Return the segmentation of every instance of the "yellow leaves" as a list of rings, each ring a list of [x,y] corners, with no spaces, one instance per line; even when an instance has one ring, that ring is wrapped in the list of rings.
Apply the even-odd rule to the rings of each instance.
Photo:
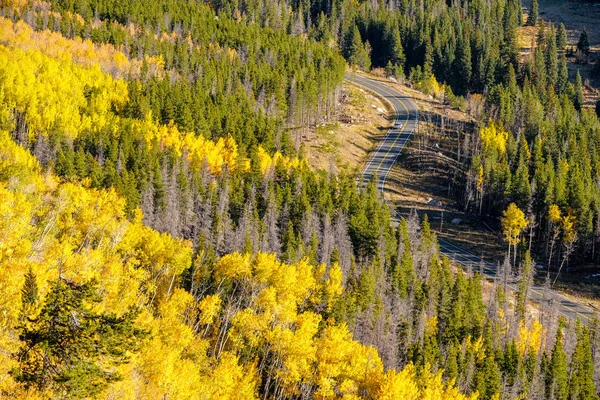
[[[188,133],[180,132],[172,121],[167,125],[157,125],[149,114],[144,121],[139,121],[134,124],[134,128],[143,134],[150,147],[157,146],[161,149],[167,148],[173,149],[178,156],[185,154],[193,167],[202,168],[206,162],[213,174],[221,174],[224,168],[234,171],[238,166],[239,156],[237,146],[234,139],[230,137],[220,138],[215,142],[206,139],[193,133]],[[247,161],[242,160],[240,167],[243,170],[248,167]]]
[[[17,259],[21,257],[25,257],[31,249],[32,243],[28,238],[33,232],[28,216],[30,216],[32,211],[32,205],[23,193],[16,193],[7,189],[4,184],[0,183],[0,262],[10,259]]]
[[[416,382],[416,373],[413,365],[409,363],[402,371],[398,372],[391,370],[386,373],[385,380],[381,388],[381,395],[378,397],[383,400],[406,399],[406,400],[419,399],[419,389]]]
[[[523,212],[512,202],[507,209],[503,213],[503,217],[501,221],[503,231],[506,240],[509,244],[514,245],[518,244],[520,235],[523,230],[527,227],[528,223]]]
[[[301,160],[297,158],[292,158],[285,156],[278,152],[275,153],[272,157],[259,145],[257,152],[259,162],[259,166],[262,174],[266,174],[274,168],[280,166],[285,170],[288,171],[292,169],[307,169],[309,168],[306,160]]]
[[[540,322],[536,320],[532,324],[529,330],[522,321],[520,324],[519,331],[519,335],[518,339],[517,346],[519,353],[523,356],[526,354],[537,354],[540,350],[542,345],[542,341],[545,336],[546,331],[543,327]]]
[[[143,62],[147,63],[150,74],[161,77],[164,75],[164,61],[161,56],[145,56],[143,60],[130,60],[113,46],[109,44],[93,44],[91,40],[78,38],[68,39],[56,32],[46,31],[35,31],[23,21],[13,22],[8,19],[0,17],[0,35],[4,44],[10,47],[16,47],[28,51],[32,50],[39,51],[50,57],[68,59],[83,65],[99,65],[103,71],[118,76],[124,76],[128,74],[139,76]],[[76,14],[75,19],[82,18]]]
[[[113,113],[114,108],[120,109],[128,99],[128,90],[126,81],[112,77],[109,72],[116,76],[139,72],[142,61],[131,61],[123,54],[108,46],[95,47],[91,42],[65,39],[57,33],[35,33],[28,25],[21,22],[14,24],[9,20],[0,18],[0,36],[8,46],[0,46],[0,101],[4,106],[0,108],[0,122],[13,122],[15,112],[24,115],[31,141],[35,140],[38,134],[47,135],[54,129],[63,132],[71,139],[76,139],[82,131],[94,132],[105,129],[117,136],[121,134],[124,120]],[[213,142],[193,132],[180,132],[172,122],[168,125],[159,125],[149,113],[146,119],[133,121],[126,127],[145,138],[150,147],[173,149],[178,156],[186,155],[192,166],[200,169],[206,164],[213,174],[221,174],[224,169],[249,171],[249,160],[240,158],[237,145],[233,137],[223,137]],[[306,162],[276,154],[271,158],[263,151],[261,164],[283,165],[285,169],[307,167]],[[161,75],[164,71],[164,61],[159,55],[145,60],[156,74]]]
[[[490,120],[487,126],[482,127],[479,131],[479,134],[483,145],[484,151],[496,151],[500,154],[505,154],[506,150],[506,145],[508,138],[508,132],[503,129],[501,123],[496,123]]]
[[[260,345],[264,339],[264,333],[268,328],[270,321],[271,323],[272,316],[265,314],[258,314],[252,309],[248,308],[236,313],[232,319],[232,327],[229,333],[229,337],[234,349],[238,350],[247,347],[251,349]]]
[[[200,312],[200,317],[199,322],[202,324],[212,324],[213,322],[220,312],[222,301],[218,294],[214,295],[210,295],[203,298],[198,305]]]
[[[484,170],[482,165],[480,165],[477,172],[477,181],[476,183],[478,192],[482,192],[483,190],[483,186],[485,181],[484,176]]]
[[[476,393],[468,397],[459,392],[459,388],[455,387],[453,381],[445,384],[442,379],[442,371],[439,371],[435,374],[432,373],[428,364],[418,377],[418,381],[421,392],[418,398],[424,400],[436,400],[440,399],[451,400],[463,400],[470,399],[475,400],[479,397]]]
[[[239,279],[249,277],[252,271],[250,261],[250,254],[241,254],[236,252],[236,253],[229,254],[222,257],[215,266],[214,273],[215,280],[218,282],[224,278]]]
[[[222,355],[218,366],[210,373],[208,381],[211,384],[207,387],[208,391],[202,393],[202,398],[213,399],[221,399],[238,400],[253,399],[257,398],[257,390],[258,378],[255,364],[239,365],[238,359],[235,355],[226,352]]]
[[[572,211],[566,215],[562,218],[563,240],[564,243],[569,244],[575,242],[577,239],[577,232],[575,229],[576,217]]]
[[[327,303],[327,310],[331,311],[333,306],[343,292],[344,288],[342,284],[343,278],[343,274],[341,269],[338,263],[333,263],[329,271],[329,275],[326,281],[324,290]]]
[[[137,266],[142,267],[152,273],[160,273],[166,275],[178,275],[182,273],[185,268],[189,266],[192,254],[191,244],[187,241],[174,238],[165,233],[159,233],[140,224],[136,224],[129,227],[123,236],[119,249],[127,253],[135,252]]]
[[[563,243],[568,244],[575,242],[577,239],[577,232],[575,228],[576,221],[576,217],[573,211],[569,209],[566,214],[562,215],[560,208],[556,205],[552,204],[549,208],[548,214],[548,218],[553,224],[558,225],[562,228],[563,234]]]
[[[429,94],[438,99],[444,92],[444,88],[439,83],[433,74],[429,74],[429,75],[425,77],[420,81],[416,85],[417,89],[425,93],[425,94]]]
[[[453,400],[458,400],[467,399],[467,397],[460,393],[459,389],[454,386],[454,382],[444,383],[442,377],[442,371],[432,374],[429,364],[417,375],[416,370],[413,364],[409,364],[400,372],[389,371],[386,375],[386,382],[383,387],[381,399],[434,400],[442,399]],[[475,394],[469,398],[475,400],[478,396]]]
[[[427,319],[425,326],[425,335],[430,336],[434,336],[437,334],[438,330],[438,321],[437,316],[433,316],[433,317]]]
[[[277,375],[285,384],[288,395],[292,394],[296,394],[297,383],[309,379],[312,375],[317,349],[314,342],[314,338],[318,331],[319,323],[321,319],[320,315],[311,312],[307,312],[298,315],[295,324],[295,329],[285,328],[281,326],[277,326],[271,331],[266,333],[266,338],[271,345],[272,351],[276,352],[283,365]]]
[[[125,82],[115,80],[97,68],[86,68],[76,65],[67,57],[56,59],[48,57],[37,50],[26,51],[0,46],[0,99],[6,107],[2,114],[10,114],[14,110],[24,115],[31,139],[39,133],[46,135],[51,128],[59,129],[72,138],[76,138],[80,131],[92,128],[92,121],[95,125],[103,124],[105,120],[102,115],[108,113],[112,105],[121,105],[127,98],[127,88]],[[93,127],[99,130],[103,125]]]
[[[562,218],[560,209],[557,205],[553,204],[549,207],[548,215],[548,219],[555,224],[560,222]]]
[[[146,312],[142,315],[145,319],[145,324],[149,325],[152,336],[143,346],[143,351],[136,357],[137,371],[131,371],[135,375],[141,374],[146,384],[138,383],[145,392],[135,397],[142,397],[146,398],[155,397],[155,393],[166,393],[175,398],[193,398],[192,392],[201,390],[199,368],[190,358],[195,357],[199,358],[198,362],[202,363],[205,357],[206,344],[198,343],[191,328],[184,323],[185,313],[193,307],[194,300],[190,294],[181,289],[176,289],[167,301],[163,302],[159,307],[160,318],[154,318]]]
[[[463,340],[463,344],[467,351],[475,355],[475,359],[479,362],[482,362],[485,356],[485,350],[483,346],[483,339],[480,335],[475,341],[469,336]]]
[[[335,387],[348,379],[353,380],[362,389],[369,392],[374,396],[377,392],[383,376],[383,365],[375,349],[370,347],[364,346],[353,340],[351,334],[345,325],[329,326],[324,329],[320,338],[316,339],[318,364],[317,369],[317,381],[319,385],[315,398],[335,398]]]
[[[261,172],[263,175],[265,174],[273,168],[273,161],[269,154],[260,146],[259,145],[257,152],[258,157],[259,161],[259,165]]]

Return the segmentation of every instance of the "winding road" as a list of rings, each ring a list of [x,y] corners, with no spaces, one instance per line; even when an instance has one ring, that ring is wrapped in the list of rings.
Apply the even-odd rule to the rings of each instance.
[[[348,74],[345,78],[369,90],[390,103],[394,109],[396,117],[392,127],[380,143],[362,171],[361,182],[364,187],[373,177],[377,175],[377,187],[385,199],[385,182],[388,175],[405,146],[417,128],[419,116],[418,108],[410,99],[381,81],[354,74]],[[587,324],[595,312],[592,308],[580,302],[573,301],[557,292],[546,289],[538,285],[533,285],[528,294],[530,298],[539,303],[551,303],[558,308],[559,313],[572,320],[581,319],[582,322]],[[497,265],[471,253],[447,241],[439,239],[440,250],[443,254],[464,267],[482,271],[488,278],[492,279],[496,278]],[[393,208],[394,218],[397,222],[401,215]],[[516,290],[516,283],[512,282],[508,286],[511,290]]]

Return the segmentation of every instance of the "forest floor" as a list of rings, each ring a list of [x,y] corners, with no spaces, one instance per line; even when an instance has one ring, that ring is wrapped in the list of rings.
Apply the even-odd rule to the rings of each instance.
[[[584,27],[587,29],[591,53],[587,64],[578,64],[575,56],[567,58],[570,78],[574,80],[577,70],[581,74],[584,85],[584,93],[587,105],[591,107],[595,106],[596,101],[600,95],[600,77],[594,78],[593,73],[596,63],[600,63],[600,16],[600,3],[593,3],[570,0],[539,0],[539,21],[544,20],[546,24],[551,23],[557,27],[560,23],[564,24],[567,30],[568,43],[566,47],[575,49],[579,40],[579,36]],[[526,57],[531,53],[538,31],[538,27],[529,27],[525,26],[519,28],[519,44],[522,56]],[[527,14],[524,14],[524,21],[527,21]]]
[[[336,117],[332,123],[323,124],[305,132],[302,138],[306,155],[312,168],[319,169],[340,171],[350,173],[358,173],[364,165],[368,156],[391,126],[394,120],[388,103],[350,82],[345,80]]]

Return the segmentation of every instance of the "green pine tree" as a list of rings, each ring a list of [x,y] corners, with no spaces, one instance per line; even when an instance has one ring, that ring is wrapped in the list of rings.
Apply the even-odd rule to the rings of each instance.
[[[471,47],[468,39],[460,37],[458,41],[456,52],[456,57],[454,63],[454,92],[458,95],[466,95],[469,91],[472,72]]]
[[[509,385],[513,385],[516,379],[519,370],[520,356],[518,352],[517,346],[513,338],[506,346],[504,354],[504,358],[502,364],[502,368],[505,375],[507,379]]]
[[[27,387],[35,386],[41,389],[50,389],[57,393],[63,393],[68,398],[86,398],[99,396],[110,382],[120,379],[114,367],[129,360],[128,352],[136,352],[140,342],[148,333],[133,327],[137,312],[132,310],[119,317],[95,312],[93,304],[102,301],[94,282],[85,283],[80,285],[62,278],[51,284],[40,314],[23,327],[19,336],[22,344],[18,353],[19,367],[12,372],[17,381],[21,382]],[[29,302],[34,296],[33,282],[31,276],[27,280],[24,290],[24,299]]]
[[[594,381],[594,363],[592,358],[592,354],[588,328],[582,324],[578,318],[576,330],[577,342],[574,353],[571,359],[570,371],[569,394],[569,399],[584,400],[590,400],[597,399],[596,393],[596,389]]]
[[[561,94],[565,92],[568,87],[568,77],[569,79],[567,64],[565,55],[563,54],[560,61],[560,65],[558,75],[556,87],[556,93]]]
[[[545,48],[545,58],[546,68],[547,84],[555,88],[557,83],[558,77],[558,54],[557,49],[556,34],[553,27],[548,35],[547,44]]]
[[[573,101],[575,108],[579,111],[581,111],[583,106],[585,102],[585,100],[583,92],[583,85],[581,76],[579,72],[580,71],[577,71],[575,84],[574,87],[574,96]]]
[[[351,66],[357,66],[364,70],[370,69],[370,60],[366,44],[363,43],[360,32],[357,25],[355,25],[351,30],[346,42],[347,43],[346,52],[345,56],[348,62]]]
[[[527,296],[532,283],[533,261],[529,251],[527,251],[522,262],[520,276],[520,278],[516,295],[515,308],[515,312],[519,321],[525,321],[526,305]]]
[[[23,307],[26,308],[36,305],[39,299],[38,287],[36,277],[30,266],[25,276],[25,281],[23,287],[21,291],[21,299]]]
[[[479,398],[483,400],[491,399],[499,392],[501,383],[501,376],[493,352],[489,352],[483,360],[483,364],[478,368],[476,374],[474,381],[474,389],[479,392]]]
[[[584,56],[588,57],[590,50],[590,46],[588,34],[586,28],[584,28],[580,35],[580,37],[577,46],[577,50],[581,52]]]
[[[530,10],[527,21],[527,25],[530,26],[536,26],[538,21],[539,15],[539,7],[538,0],[532,0]]]
[[[459,375],[458,355],[458,345],[456,342],[452,341],[449,346],[444,370],[445,378],[448,380],[454,379],[455,381]]]
[[[563,346],[563,333],[562,335],[563,324],[561,320],[557,332],[555,345],[551,355],[550,364],[545,378],[546,388],[546,394],[548,398],[553,398],[559,400],[567,400],[569,392],[568,387],[569,376],[567,358]]]
[[[564,24],[560,23],[557,34],[556,43],[558,50],[562,51],[566,48],[567,44],[567,32]]]

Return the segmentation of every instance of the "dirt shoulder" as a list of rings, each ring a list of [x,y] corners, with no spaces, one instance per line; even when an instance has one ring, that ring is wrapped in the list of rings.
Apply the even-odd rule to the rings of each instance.
[[[312,168],[357,173],[361,170],[371,152],[393,123],[393,118],[388,104],[352,82],[344,81],[343,89],[339,108],[334,122],[317,126],[316,128],[309,131],[303,138],[303,143],[306,155]]]

